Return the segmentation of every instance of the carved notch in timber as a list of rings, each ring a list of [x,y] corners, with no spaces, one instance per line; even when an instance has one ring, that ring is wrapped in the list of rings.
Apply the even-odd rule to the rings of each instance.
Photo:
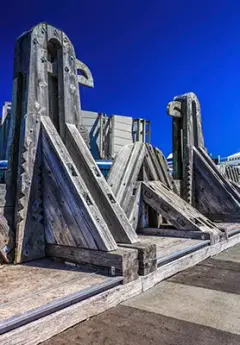
[[[49,243],[74,246],[109,251],[117,248],[116,240],[125,243],[135,243],[138,238],[123,210],[117,203],[114,196],[93,159],[87,147],[88,135],[82,126],[79,89],[79,84],[93,88],[93,79],[90,70],[76,58],[73,46],[65,33],[47,24],[40,24],[18,38],[15,50],[13,98],[12,103],[13,123],[12,144],[9,162],[9,177],[7,183],[7,206],[12,206],[14,211],[9,222],[14,233],[12,237],[16,242],[9,249],[15,249],[15,263],[27,261],[45,256],[45,242]],[[89,188],[93,184],[98,190],[98,199],[94,201],[93,189]],[[108,214],[103,214],[102,199],[108,207]]]

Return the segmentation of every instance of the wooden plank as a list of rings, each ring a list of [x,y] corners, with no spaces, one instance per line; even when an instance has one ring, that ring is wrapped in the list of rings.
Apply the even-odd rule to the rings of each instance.
[[[74,48],[70,40],[64,32],[61,32],[62,45],[61,60],[61,64],[59,67],[59,93],[61,97],[61,101],[59,109],[59,115],[60,135],[65,143],[65,137],[66,123],[73,124],[80,128],[82,120],[81,121],[80,99],[78,79],[78,76],[76,72],[76,58]]]
[[[157,266],[156,244],[153,241],[149,243],[145,243],[142,241],[137,242],[139,243],[128,245],[129,244],[124,244],[118,245],[122,248],[129,248],[136,249],[138,253],[139,269],[138,273],[140,274],[138,275],[146,275],[156,270]]]
[[[118,286],[108,291],[103,292],[84,301],[75,304],[57,312],[30,323],[17,329],[4,334],[1,337],[1,341],[6,345],[34,345],[42,342],[70,327],[80,322],[119,304],[127,299],[135,296],[141,293],[142,289],[141,280],[139,279],[127,284]]]
[[[55,257],[64,259],[78,264],[82,264],[103,270],[109,274],[107,275],[119,275],[124,277],[124,283],[129,282],[138,278],[138,251],[132,247],[131,249],[127,248],[120,248],[116,250],[109,253],[105,252],[70,247],[65,246],[51,245],[47,245],[47,255],[51,257]]]
[[[120,285],[121,281],[122,281],[122,277],[116,277],[106,280],[105,282],[99,283],[94,286],[92,286],[85,290],[76,292],[68,295],[68,296],[60,298],[45,305],[40,307],[35,308],[26,312],[22,315],[18,315],[1,323],[0,324],[0,335],[10,331],[27,324],[47,315],[54,313],[67,307],[80,302],[98,294]]]
[[[185,202],[176,194],[171,191],[165,186],[159,182],[157,184],[154,182],[142,182],[143,198],[146,203],[153,208],[158,212],[164,216],[168,221],[178,229],[189,231],[200,231],[209,232],[211,237],[211,241],[217,241],[223,235],[219,229],[201,214],[194,210],[190,205]]]
[[[17,319],[22,316],[24,317],[36,309],[40,310],[49,304],[84,290],[85,291],[94,285],[104,282],[109,279],[106,275],[101,275],[98,270],[89,270],[83,269],[74,265],[59,263],[52,260],[44,258],[44,259],[32,261],[27,264],[21,265],[4,265],[0,271],[1,288],[0,299],[0,334],[1,332],[1,326],[10,320]],[[9,293],[2,293],[7,290]]]
[[[162,172],[163,178],[165,178],[161,182],[165,183],[167,187],[171,189],[176,193],[178,194],[178,190],[172,177],[169,170],[168,164],[165,157],[161,151],[157,148],[154,148],[154,151],[156,156],[159,163],[159,166]]]
[[[141,170],[143,165],[144,156],[146,151],[145,144],[137,142],[134,144],[125,146],[121,150],[116,157],[114,161],[111,169],[108,176],[107,180],[114,193],[117,200],[120,204],[127,215],[133,226],[135,230],[138,224],[139,216],[139,212],[138,205],[140,201],[140,192],[137,186],[137,181]]]
[[[209,216],[214,220],[216,215],[223,216],[227,216],[229,220],[233,217],[239,217],[240,200],[240,196],[238,192],[231,186],[230,182],[225,179],[215,166],[213,162],[210,162],[210,158],[208,158],[206,153],[195,148],[194,149],[194,162],[196,178],[196,208],[202,213]]]
[[[150,144],[146,144],[146,153],[144,162],[144,166],[148,177],[150,181],[155,181],[159,180],[162,181],[162,178],[161,171],[159,171],[158,167],[158,163],[152,153],[152,147]]]
[[[219,178],[219,179],[224,186],[228,191],[229,193],[233,194],[233,196],[239,203],[240,199],[240,195],[239,192],[235,190],[232,186],[230,182],[225,179],[224,178],[219,172],[215,164],[205,150],[201,149],[195,150],[197,149],[193,150],[197,153],[201,154],[201,155],[208,165],[214,175]]]
[[[115,177],[115,183],[120,180],[120,183],[115,195],[121,206],[124,202],[124,205],[128,204],[129,198],[132,194],[131,192],[134,186],[133,185],[137,180],[138,175],[140,171],[145,154],[145,145],[138,142],[132,145],[132,149],[129,154],[129,158],[126,165],[124,170],[120,170],[122,174]],[[113,174],[115,169],[114,168],[110,170],[108,181],[110,185],[114,184],[114,178]],[[122,154],[117,156],[113,163],[113,165],[119,166],[121,163]],[[116,180],[118,176],[119,180]]]
[[[60,137],[51,121],[49,117],[42,118],[43,142],[43,147],[44,153],[48,151],[48,164],[57,176],[58,181],[62,180],[61,187],[69,203],[71,203],[71,208],[79,227],[78,230],[81,231],[89,248],[96,249],[96,245],[101,250],[107,251],[116,249],[117,247],[116,243],[113,237],[99,211],[95,202],[92,198],[84,182]]]
[[[45,229],[45,235],[47,243],[56,243],[60,245],[70,245],[84,247],[82,246],[88,247],[84,237],[81,231],[79,231],[79,226],[76,220],[74,215],[71,210],[71,201],[69,201],[70,196],[69,194],[69,198],[66,198],[61,186],[61,182],[64,183],[61,179],[57,181],[54,175],[54,170],[51,170],[46,159],[44,155],[43,168],[43,177],[44,199]]]
[[[42,221],[42,201],[40,175],[41,154],[40,131],[40,117],[37,115],[29,114],[23,122],[21,130],[20,139],[23,142],[19,145],[22,151],[20,155],[21,162],[19,167],[18,184],[17,197],[18,203],[17,203],[15,223],[16,225],[16,237],[15,258],[15,262],[18,263],[43,257],[45,255],[44,240],[44,229]]]
[[[67,148],[74,162],[92,197],[95,201],[100,211],[102,216],[116,241],[124,243],[133,243],[137,241],[137,236],[125,213],[117,201],[109,185],[99,169],[85,143],[75,125],[67,124]]]
[[[224,250],[231,247],[240,242],[240,233],[228,239],[225,239],[220,242],[214,244],[200,249],[195,252],[188,254],[161,267],[160,267],[155,271],[144,277],[141,277],[143,286],[142,284],[143,292],[151,288],[162,280],[174,275],[175,274],[195,265],[204,260],[219,253]]]
[[[134,230],[136,231],[138,224],[140,216],[141,204],[141,184],[140,182],[136,182],[134,185],[133,192],[132,196],[130,198],[127,210],[126,211],[126,215],[128,218]]]
[[[133,145],[126,145],[120,150],[115,158],[108,175],[107,180],[115,196],[118,197],[118,192],[120,188],[122,177],[129,161],[133,149]]]
[[[155,271],[128,284],[116,287],[108,291],[102,293],[87,300],[74,305],[30,323],[15,330],[9,332],[1,336],[2,342],[6,345],[33,345],[44,341],[84,320],[89,318],[117,305],[147,290],[163,280],[177,273],[195,265],[209,257],[218,253],[240,242],[240,234],[211,246],[206,247],[182,257],[159,268]]]
[[[203,240],[207,240],[210,239],[210,234],[205,232],[195,231],[188,231],[176,229],[164,228],[146,228],[140,229],[139,227],[138,231],[138,235],[143,235],[152,236],[167,237],[186,238]],[[218,223],[217,226],[219,227]]]
[[[16,245],[15,262],[20,262],[45,256],[44,241],[44,228],[42,222],[42,205],[40,175],[41,150],[39,137],[40,133],[40,115],[46,115],[48,109],[47,78],[47,64],[46,36],[45,23],[35,27],[30,31],[19,37],[16,45],[15,54],[13,98],[12,108],[13,124],[13,129],[12,147],[9,162],[9,170],[7,192],[7,206],[15,206],[15,215],[13,224],[13,228],[16,234]]]
[[[120,203],[125,211],[125,213],[129,206],[129,203],[131,203],[131,197],[134,193],[135,188],[135,184],[137,181],[139,174],[140,170],[142,166],[146,150],[145,148],[145,144],[139,143],[135,143],[133,148],[132,155],[124,175],[122,179],[121,184],[120,190],[118,193],[118,199]]]

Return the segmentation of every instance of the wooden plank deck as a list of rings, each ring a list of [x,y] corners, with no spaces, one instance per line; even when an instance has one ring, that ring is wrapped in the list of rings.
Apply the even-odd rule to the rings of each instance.
[[[148,244],[153,243],[156,245],[156,255],[158,264],[161,263],[172,261],[179,255],[178,257],[182,256],[188,253],[195,251],[200,248],[207,246],[211,242],[208,240],[203,241],[201,240],[191,239],[185,238],[163,237],[157,236],[139,235],[140,242]]]
[[[43,259],[30,262],[26,264],[18,265],[6,265],[0,266],[0,329],[3,323],[14,318],[21,317],[30,311],[36,310],[47,305],[48,306],[57,301],[62,300],[67,297],[87,290],[107,281],[111,278],[101,274],[96,270],[89,270],[77,267],[73,265],[68,265],[56,262],[49,259]]]
[[[209,245],[181,257],[159,267],[156,271],[151,273],[146,276],[140,277],[134,281],[124,285],[120,285],[91,297],[84,301],[70,305],[64,309],[55,312],[28,323],[13,330],[1,335],[1,341],[6,345],[30,345],[37,344],[94,315],[96,315],[108,309],[117,305],[122,302],[147,290],[161,281],[202,261],[240,242],[240,234],[236,234],[213,245]],[[32,280],[30,276],[29,284]],[[21,290],[19,286],[19,291]]]

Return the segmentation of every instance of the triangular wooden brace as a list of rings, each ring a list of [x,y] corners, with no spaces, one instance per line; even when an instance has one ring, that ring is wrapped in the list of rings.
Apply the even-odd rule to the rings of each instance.
[[[198,149],[194,147],[193,149],[195,182],[195,205],[197,209],[208,217],[213,220],[220,220],[227,221],[236,220],[240,221],[240,194],[239,192],[228,179],[225,179],[207,153],[202,149]]]
[[[209,233],[212,243],[217,242],[224,234],[214,224],[199,212],[159,181],[154,181],[152,182],[142,182],[142,192],[143,200],[151,207],[165,218],[177,229],[187,231],[200,231],[204,233]]]
[[[79,247],[109,251],[117,248],[116,243],[92,196],[78,170],[49,117],[41,117],[44,162],[46,162],[43,180],[45,194],[43,199],[44,205],[46,234],[46,238],[49,243],[66,244]],[[61,228],[61,218],[64,225],[64,229]],[[58,205],[55,212],[54,204]]]

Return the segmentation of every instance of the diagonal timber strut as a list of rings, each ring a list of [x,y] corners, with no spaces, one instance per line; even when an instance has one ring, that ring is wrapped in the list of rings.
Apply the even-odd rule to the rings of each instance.
[[[72,159],[68,152],[50,118],[48,117],[42,117],[41,119],[43,134],[43,149],[45,157],[51,170],[57,179],[61,179],[61,185],[63,201],[68,202],[71,211],[77,227],[71,229],[73,237],[78,238],[79,240],[78,246],[93,249],[98,249],[108,251],[116,249],[117,245],[92,196]]]
[[[214,224],[201,214],[199,212],[160,182],[142,182],[142,191],[143,199],[148,205],[161,214],[174,226],[178,229],[186,231],[201,231],[205,233],[210,233],[210,237],[212,242],[216,242],[223,234]]]

